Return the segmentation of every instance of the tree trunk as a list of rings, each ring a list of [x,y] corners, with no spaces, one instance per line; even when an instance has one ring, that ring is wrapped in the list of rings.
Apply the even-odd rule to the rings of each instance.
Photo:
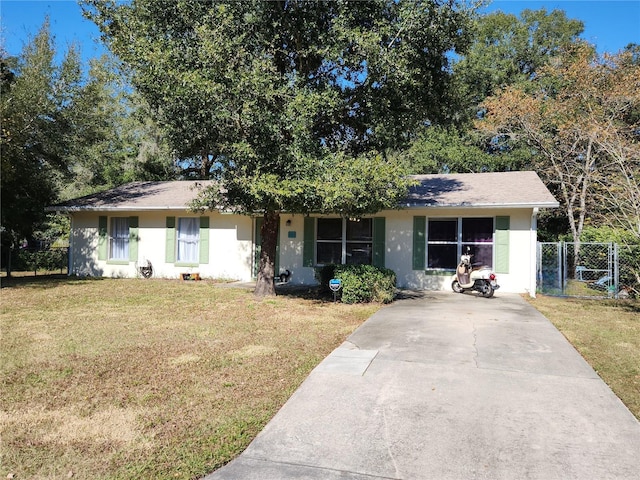
[[[262,240],[256,286],[254,293],[255,297],[263,297],[276,295],[274,279],[278,228],[280,217],[278,212],[270,211],[266,211],[264,215],[264,220],[261,227],[261,236]]]
[[[204,151],[201,155],[201,167],[200,175],[201,179],[208,179],[209,177],[209,173],[210,163],[208,157],[208,153]]]
[[[7,278],[11,278],[12,276],[12,259],[13,245],[8,248],[4,249],[7,253],[8,251],[8,256],[5,267],[6,267],[6,274]]]

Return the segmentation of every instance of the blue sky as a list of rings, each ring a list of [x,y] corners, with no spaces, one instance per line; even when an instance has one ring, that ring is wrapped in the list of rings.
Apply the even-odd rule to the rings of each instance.
[[[494,0],[486,10],[491,11],[500,10],[506,13],[512,13],[516,14],[525,9],[535,10],[545,8],[548,12],[556,9],[565,11],[568,18],[581,20],[586,27],[581,37],[591,43],[597,45],[599,53],[605,52],[616,53],[630,43],[640,44],[640,0],[542,0],[536,1],[514,0]]]
[[[51,24],[51,30],[55,38],[55,45],[58,52],[65,52],[70,44],[76,43],[80,45],[82,54],[85,59],[100,55],[104,50],[99,41],[99,30],[93,23],[82,17],[81,10],[76,1],[66,0],[0,0],[0,11],[2,44],[5,50],[11,55],[18,55],[27,41],[36,34],[48,13]]]
[[[1,31],[2,45],[11,56],[19,54],[27,40],[37,32],[47,14],[50,18],[52,31],[55,37],[57,50],[63,53],[71,43],[79,43],[84,59],[97,56],[104,51],[99,42],[99,32],[95,25],[82,17],[80,8],[75,1],[65,0],[0,0]],[[524,9],[534,9],[545,8],[549,11],[556,9],[566,10],[568,18],[575,18],[583,21],[585,25],[584,39],[596,45],[600,52],[617,52],[631,42],[640,44],[640,0],[541,0],[537,1],[519,0],[494,0],[486,11],[502,10],[507,13],[517,14]]]

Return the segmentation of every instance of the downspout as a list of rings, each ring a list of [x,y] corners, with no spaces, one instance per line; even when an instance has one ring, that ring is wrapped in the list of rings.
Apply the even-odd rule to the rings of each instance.
[[[532,211],[530,233],[531,242],[530,247],[530,284],[529,293],[530,297],[534,298],[536,297],[537,279],[537,216],[539,209],[538,207],[534,207]]]

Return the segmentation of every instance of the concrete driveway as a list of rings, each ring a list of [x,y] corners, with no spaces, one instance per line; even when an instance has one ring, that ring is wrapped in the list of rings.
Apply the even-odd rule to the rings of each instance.
[[[553,325],[519,296],[499,293],[492,299],[436,291],[403,299],[378,311],[328,357],[313,372],[242,455],[205,479],[351,479],[634,479],[640,478],[640,424]]]

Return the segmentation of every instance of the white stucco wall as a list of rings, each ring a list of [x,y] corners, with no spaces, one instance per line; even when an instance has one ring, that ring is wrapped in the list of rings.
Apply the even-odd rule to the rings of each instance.
[[[130,262],[126,265],[119,265],[112,262],[98,260],[98,219],[99,215],[116,216],[111,212],[74,213],[72,217],[71,256],[71,274],[116,277],[134,277],[138,275],[136,267],[148,259],[153,264],[155,277],[178,278],[181,273],[197,272],[204,278],[250,281],[253,275],[255,219],[247,216],[206,212],[209,219],[209,262],[195,267],[181,267],[165,262],[166,234],[166,216],[182,217],[195,216],[181,211],[125,212],[121,216],[139,216],[138,262]],[[413,229],[413,217],[419,215],[428,218],[487,217],[510,216],[509,247],[509,274],[497,273],[500,291],[522,293],[526,292],[535,293],[535,230],[531,231],[533,210],[529,208],[513,209],[472,209],[426,209],[385,211],[375,215],[385,217],[385,266],[397,272],[399,287],[418,290],[429,289],[450,289],[450,276],[429,275],[425,270],[412,271]],[[279,245],[279,271],[291,270],[290,283],[301,285],[315,285],[314,268],[303,266],[304,216],[282,214],[281,219]]]
[[[386,243],[385,266],[395,271],[398,277],[398,287],[419,290],[450,290],[451,276],[430,275],[424,270],[412,271],[413,229],[413,217],[418,215],[430,218],[483,217],[510,216],[509,247],[509,274],[498,273],[498,280],[500,291],[517,293],[535,292],[535,230],[531,231],[531,217],[533,212],[531,208],[516,209],[424,209],[393,211],[385,211],[374,215],[385,217],[385,239]],[[304,237],[304,217],[300,215],[282,215],[280,234],[280,271],[288,269],[293,272],[291,282],[298,284],[316,284],[313,268],[302,267],[302,256]],[[289,232],[295,232],[295,238],[290,238]],[[286,226],[286,220],[291,220],[291,226]]]
[[[279,246],[280,244],[279,271],[283,272],[288,269],[291,273],[290,282],[299,285],[317,285],[313,268],[303,267],[304,218],[304,215],[293,215],[283,214],[281,216]],[[291,224],[287,225],[288,220]]]
[[[423,215],[427,218],[488,217],[510,216],[509,247],[509,274],[501,273],[497,274],[500,291],[519,293],[529,292],[531,285],[532,265],[535,265],[535,245],[531,251],[531,209],[492,210],[484,209],[459,209],[443,210],[426,209],[422,210],[408,210],[397,212],[386,212],[386,267],[395,271],[398,276],[398,286],[402,288],[421,290],[450,290],[451,276],[431,275],[424,270],[412,271],[413,220],[414,216]]]
[[[169,278],[179,278],[181,273],[198,272],[201,277],[245,281],[250,281],[252,276],[253,234],[253,220],[248,217],[207,212],[209,219],[209,262],[195,267],[182,267],[166,261],[166,216],[180,217],[197,216],[180,211],[162,210],[164,211],[118,213],[112,212],[73,213],[72,218],[72,231],[70,243],[70,262],[72,274],[113,277],[137,277],[137,265],[149,260],[153,265],[154,277]],[[106,215],[109,219],[114,216],[138,216],[139,225],[138,236],[138,262],[132,261],[125,265],[98,259],[98,219],[99,215]]]

